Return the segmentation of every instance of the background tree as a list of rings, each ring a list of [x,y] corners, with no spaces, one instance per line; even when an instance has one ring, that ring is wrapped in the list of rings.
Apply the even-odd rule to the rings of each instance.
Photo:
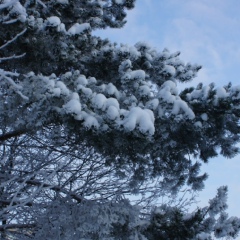
[[[138,43],[134,46],[118,45],[92,35],[91,31],[98,28],[114,27],[118,28],[124,26],[125,10],[134,8],[134,1],[109,0],[75,1],[68,0],[34,1],[19,1],[3,0],[0,5],[0,43],[1,113],[0,117],[1,125],[0,135],[1,147],[1,227],[2,237],[6,238],[11,233],[22,239],[43,239],[47,237],[54,239],[211,239],[212,232],[217,237],[236,236],[239,230],[240,222],[239,218],[228,218],[225,212],[226,206],[226,188],[219,188],[217,197],[212,200],[207,208],[200,209],[189,215],[184,207],[184,201],[178,201],[178,194],[182,188],[187,186],[187,191],[194,193],[202,189],[207,175],[199,175],[201,165],[200,160],[205,162],[219,153],[230,158],[239,152],[235,145],[239,140],[239,110],[240,88],[229,85],[218,89],[212,84],[208,86],[199,85],[195,88],[189,88],[179,93],[176,84],[190,81],[196,76],[201,67],[197,65],[185,64],[179,58],[180,52],[170,53],[166,48],[160,53],[145,43]],[[169,197],[168,204],[161,204],[160,197]]]

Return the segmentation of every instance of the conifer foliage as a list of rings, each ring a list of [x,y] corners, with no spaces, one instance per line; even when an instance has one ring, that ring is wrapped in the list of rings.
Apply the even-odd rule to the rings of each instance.
[[[129,239],[137,240],[168,239],[194,239],[205,240],[226,237],[236,237],[240,228],[240,218],[228,216],[226,212],[227,187],[219,188],[216,197],[209,201],[209,206],[189,213],[184,206],[193,202],[194,198],[187,200],[178,196],[182,189],[193,194],[203,189],[207,174],[199,175],[201,162],[205,163],[219,154],[229,158],[238,154],[239,150],[236,145],[239,141],[240,128],[239,123],[240,86],[231,86],[217,87],[213,84],[178,90],[178,84],[193,81],[201,67],[195,64],[186,64],[179,58],[180,52],[171,53],[168,49],[158,52],[146,43],[140,42],[133,46],[115,44],[106,39],[94,36],[93,30],[108,28],[121,28],[125,24],[126,10],[134,8],[135,0],[0,0],[0,152],[1,156],[0,175],[0,230],[2,239],[13,237],[17,239]],[[169,200],[163,204],[159,201],[163,197]]]

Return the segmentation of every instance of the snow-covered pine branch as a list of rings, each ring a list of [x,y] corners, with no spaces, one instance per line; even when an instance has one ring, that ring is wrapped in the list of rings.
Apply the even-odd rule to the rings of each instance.
[[[180,52],[172,53],[168,50],[158,51],[146,43],[140,42],[133,46],[123,44],[119,45],[92,35],[95,29],[111,27],[118,28],[125,24],[126,10],[134,7],[135,1],[107,0],[75,1],[61,0],[21,1],[3,0],[0,5],[0,52],[0,123],[0,160],[0,210],[2,237],[13,234],[20,239],[60,239],[160,239],[174,239],[180,236],[184,239],[211,239],[212,232],[217,237],[236,237],[240,227],[238,217],[228,218],[225,212],[226,204],[226,189],[220,188],[216,197],[210,201],[210,206],[190,213],[180,203],[189,200],[178,199],[181,189],[194,194],[203,188],[207,174],[200,174],[201,161],[206,162],[219,153],[229,158],[240,152],[236,145],[239,141],[239,121],[240,87],[231,85],[220,87],[201,85],[180,91],[177,85],[194,80],[202,66],[194,64],[185,64],[180,58]],[[11,224],[15,224],[18,231],[9,233]],[[26,232],[22,226],[32,226],[36,227]],[[164,205],[159,199],[166,198]],[[191,196],[190,204],[195,199]]]

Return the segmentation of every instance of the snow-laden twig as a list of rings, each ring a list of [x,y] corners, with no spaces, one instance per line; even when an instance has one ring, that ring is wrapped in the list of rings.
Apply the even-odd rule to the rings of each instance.
[[[17,77],[19,76],[19,74],[15,72],[6,71],[2,69],[0,69],[0,74],[3,74],[8,76]]]
[[[21,58],[27,54],[25,53],[24,53],[20,55],[15,55],[15,54],[11,56],[7,57],[0,58],[0,63],[3,61],[11,60]]]
[[[11,19],[13,20],[4,21],[3,24],[10,24],[14,23],[18,21],[18,19]]]
[[[1,46],[0,45],[0,50],[4,48],[13,42],[19,37],[23,35],[27,30],[26,27],[24,30],[17,34],[16,35],[15,37],[8,41],[4,44]]]
[[[47,8],[47,7],[41,0],[37,0],[37,4],[38,3],[45,8]]]
[[[22,86],[19,85],[14,82],[12,78],[9,77],[4,74],[3,75],[0,71],[0,80],[1,78],[6,80],[10,85],[14,87],[14,89],[21,90],[22,90]]]
[[[21,85],[15,83],[13,79],[7,76],[7,75],[18,76],[20,75],[13,73],[3,71],[5,70],[0,69],[0,80],[3,79],[7,81],[9,85],[10,84],[13,87],[14,91],[22,98],[25,100],[29,100],[30,99],[21,92],[22,88],[22,86],[19,86]]]

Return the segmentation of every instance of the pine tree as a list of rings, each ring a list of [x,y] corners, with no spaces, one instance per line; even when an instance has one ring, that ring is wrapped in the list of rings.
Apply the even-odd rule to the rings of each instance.
[[[217,197],[211,201],[209,206],[191,214],[175,204],[160,205],[158,198],[163,197],[175,198],[185,185],[193,193],[203,189],[207,174],[199,175],[201,164],[218,155],[218,148],[224,157],[234,157],[239,151],[235,144],[239,142],[239,116],[240,88],[230,85],[216,88],[213,84],[206,86],[201,85],[179,92],[176,84],[192,81],[202,67],[195,64],[186,64],[179,59],[180,52],[171,53],[166,48],[160,53],[146,43],[138,43],[134,46],[119,45],[92,35],[92,31],[101,28],[119,28],[125,25],[126,10],[134,7],[134,0],[43,0],[2,0],[0,4],[0,88],[0,100],[1,181],[0,214],[2,222],[0,230],[4,239],[14,228],[14,234],[22,239],[42,239],[49,237],[56,239],[210,239],[212,232],[217,237],[236,236],[240,227],[240,220],[236,218],[228,218],[225,212],[226,204],[226,188],[219,188]],[[128,200],[134,195],[136,200]]]

